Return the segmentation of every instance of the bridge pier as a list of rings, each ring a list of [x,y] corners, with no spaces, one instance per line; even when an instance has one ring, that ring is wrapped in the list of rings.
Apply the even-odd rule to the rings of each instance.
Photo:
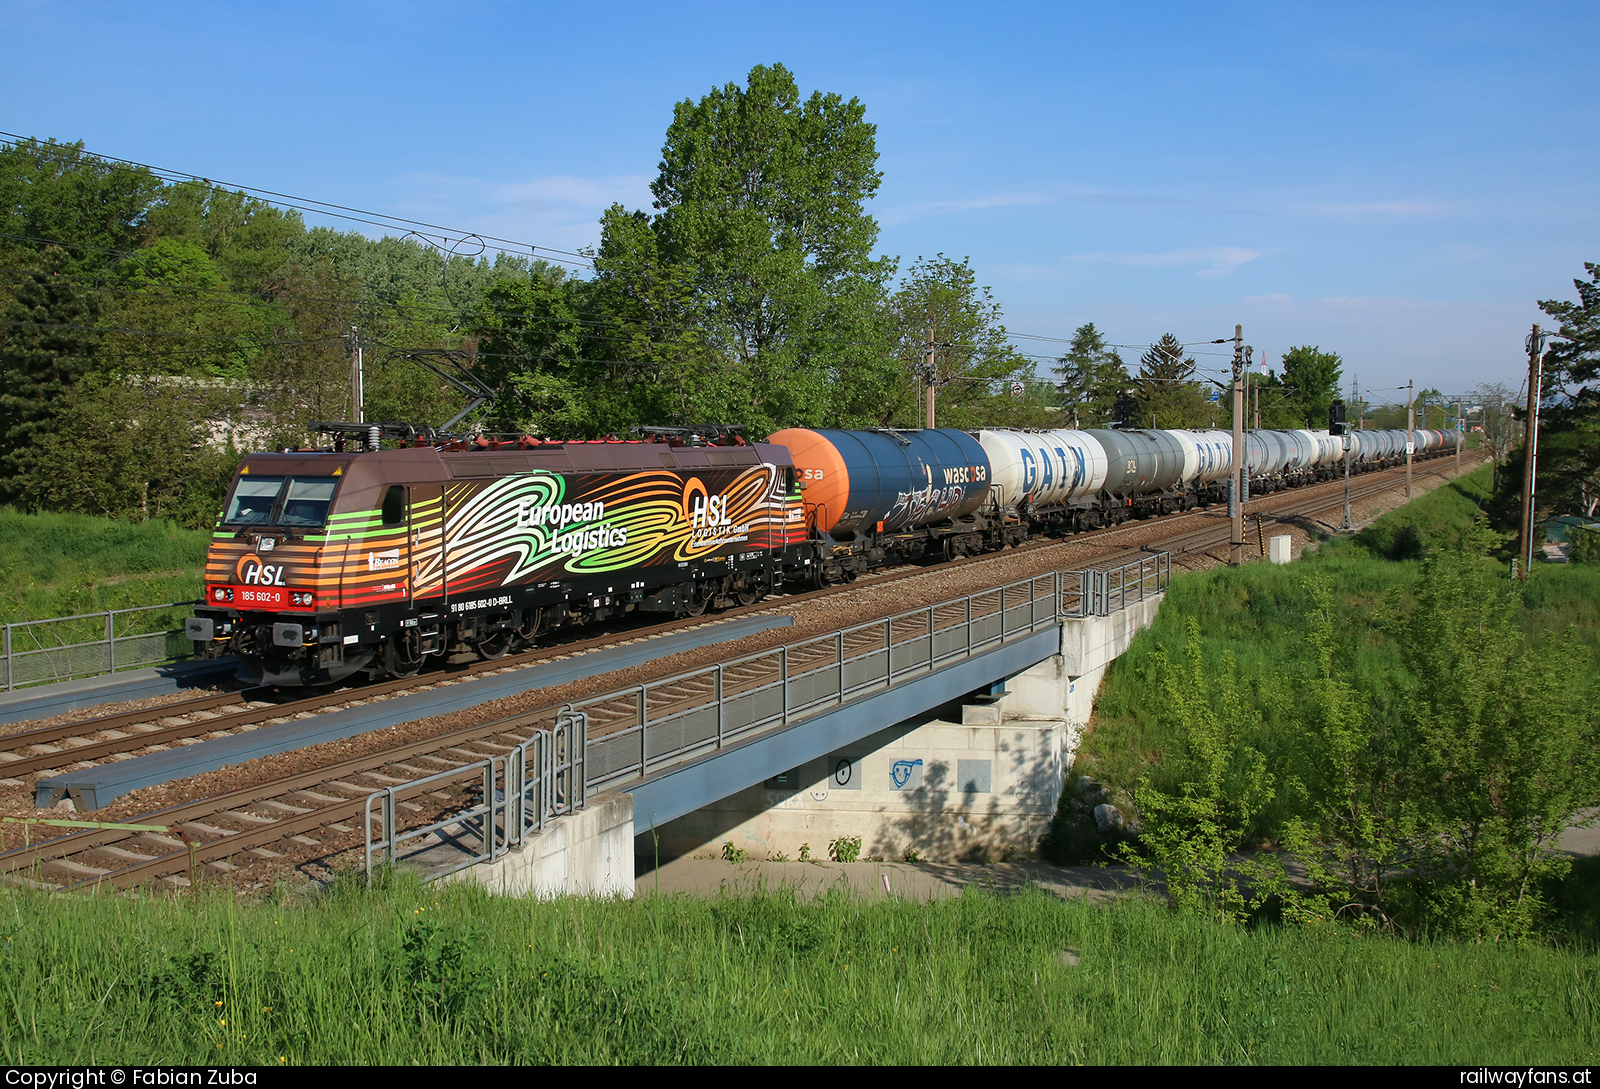
[[[583,810],[550,820],[543,832],[530,836],[523,847],[508,852],[491,862],[480,863],[452,875],[454,879],[474,881],[499,894],[540,896],[573,895],[632,898],[634,891],[634,835],[632,795],[608,791],[589,797]]]

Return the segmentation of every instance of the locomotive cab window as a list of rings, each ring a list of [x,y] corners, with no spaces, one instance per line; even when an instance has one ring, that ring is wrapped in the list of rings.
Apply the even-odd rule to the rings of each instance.
[[[246,525],[260,525],[269,523],[284,481],[283,477],[241,477],[236,484],[227,506],[224,521],[231,524]]]
[[[290,479],[284,494],[280,524],[290,528],[319,527],[325,524],[338,481],[331,477],[295,477]]]
[[[269,525],[290,528],[322,527],[325,523],[338,482],[336,477],[241,477],[236,484],[227,504],[224,523],[238,525]]]
[[[386,526],[393,526],[402,524],[405,516],[405,488],[400,485],[391,485],[386,491],[382,505],[382,524]]]

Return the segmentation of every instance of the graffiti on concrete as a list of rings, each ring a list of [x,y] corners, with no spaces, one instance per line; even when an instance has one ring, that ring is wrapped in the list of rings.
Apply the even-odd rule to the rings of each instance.
[[[913,760],[902,759],[894,761],[891,767],[891,777],[895,789],[900,790],[909,788],[914,789],[921,785],[921,769],[923,762],[920,758]]]

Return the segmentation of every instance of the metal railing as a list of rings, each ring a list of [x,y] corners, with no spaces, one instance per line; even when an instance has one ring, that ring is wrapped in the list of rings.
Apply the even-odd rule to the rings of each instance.
[[[1109,570],[1094,569],[1060,573],[1062,580],[1062,618],[1067,619],[1108,616],[1134,603],[1164,592],[1169,584],[1171,575],[1171,553],[1161,552]]]
[[[835,632],[829,635],[647,683],[623,692],[596,696],[574,704],[606,728],[589,742],[590,787],[597,790],[720,747],[754,732],[778,727],[931,672],[1058,621],[1056,578],[1054,573]]]
[[[188,601],[5,624],[0,632],[0,658],[3,662],[5,690],[90,676],[176,661],[192,655],[194,645],[183,637],[183,628],[140,626],[140,621],[160,619],[149,615],[177,609],[187,609],[200,602]]]
[[[586,800],[586,766],[587,716],[564,707],[552,729],[540,730],[504,755],[488,757],[435,775],[387,787],[366,796],[363,813],[366,876],[370,884],[376,858],[381,855],[381,864],[393,865],[411,842],[420,853],[429,839],[452,847],[451,863],[428,869],[433,879],[501,856],[509,850],[523,846],[528,835],[543,830],[547,821],[583,808]],[[445,802],[451,812],[441,819],[402,829],[401,808],[426,811],[426,803],[411,800],[430,797]],[[472,782],[479,797],[478,803],[462,810],[449,805],[440,788]]]
[[[446,832],[471,856],[429,874],[439,877],[519,847],[550,818],[582,807],[586,794],[651,774],[670,764],[714,751],[753,733],[781,727],[967,659],[1066,620],[1101,616],[1164,591],[1171,574],[1170,554],[1160,553],[1110,570],[1059,571],[699,669],[578,701],[563,708],[553,730],[541,730],[510,752],[369,794],[366,811],[368,875],[378,854],[392,864],[401,844]],[[473,807],[408,831],[397,831],[397,804],[440,783],[481,779],[482,798]]]

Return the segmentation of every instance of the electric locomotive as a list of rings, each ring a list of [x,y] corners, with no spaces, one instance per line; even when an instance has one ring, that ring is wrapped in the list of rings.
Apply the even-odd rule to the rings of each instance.
[[[787,545],[805,538],[804,516],[792,460],[786,448],[724,434],[700,445],[669,441],[454,443],[382,450],[376,433],[363,450],[285,451],[250,455],[238,470],[208,553],[203,604],[186,624],[186,635],[211,655],[237,654],[247,683],[301,685],[339,681],[359,672],[405,676],[417,672],[430,657],[454,662],[495,658],[553,628],[640,611],[694,616],[712,606],[753,603],[786,578],[802,578],[808,557],[791,555]]]

